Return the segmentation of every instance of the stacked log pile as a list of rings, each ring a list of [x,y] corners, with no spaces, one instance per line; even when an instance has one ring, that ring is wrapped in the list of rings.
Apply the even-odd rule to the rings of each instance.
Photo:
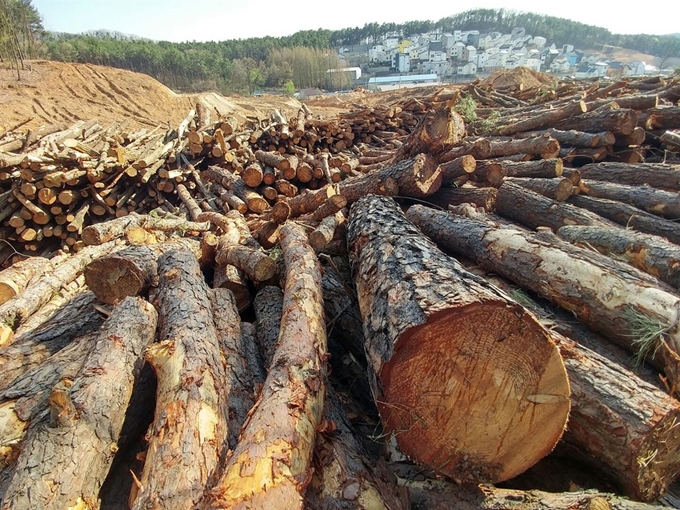
[[[0,508],[537,508],[655,508],[680,472],[680,275],[680,220],[678,146],[680,85],[674,82],[634,80],[614,83],[564,83],[550,91],[491,90],[475,84],[371,108],[357,104],[337,120],[318,119],[305,107],[291,120],[278,114],[239,126],[225,117],[213,122],[201,108],[173,130],[132,133],[91,123],[54,127],[39,133],[8,132],[0,141],[2,258],[9,267],[0,273]],[[577,463],[593,477],[592,490],[555,494],[497,488],[490,484],[513,483],[547,458]],[[468,94],[477,101],[476,121],[462,107]]]

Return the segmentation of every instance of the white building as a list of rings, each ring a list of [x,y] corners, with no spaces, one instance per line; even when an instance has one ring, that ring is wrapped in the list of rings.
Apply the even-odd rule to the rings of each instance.
[[[393,67],[397,70],[402,73],[406,73],[410,72],[410,55],[407,53],[397,53],[393,61]]]
[[[477,74],[478,69],[477,65],[473,62],[469,62],[465,64],[465,65],[457,67],[457,74],[460,75],[473,75]]]
[[[369,58],[369,62],[384,62],[387,58],[386,50],[385,46],[378,44],[379,45],[374,45],[368,50]]]

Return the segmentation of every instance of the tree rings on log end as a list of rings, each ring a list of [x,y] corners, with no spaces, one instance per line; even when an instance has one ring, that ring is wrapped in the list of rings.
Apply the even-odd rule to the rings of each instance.
[[[440,312],[430,317],[427,323],[405,332],[395,345],[394,355],[383,367],[380,376],[383,394],[377,402],[387,430],[393,432],[403,453],[460,482],[501,482],[521,473],[552,451],[562,435],[569,411],[569,386],[559,353],[541,326],[530,315],[504,303],[486,302]]]

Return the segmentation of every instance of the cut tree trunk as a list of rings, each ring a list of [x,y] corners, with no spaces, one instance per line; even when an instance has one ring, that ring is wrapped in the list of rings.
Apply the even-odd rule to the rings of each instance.
[[[606,131],[612,132],[616,135],[630,135],[636,126],[637,122],[637,115],[634,110],[628,109],[605,109],[590,112],[580,115],[566,118],[553,124],[552,128],[563,130],[574,130],[595,133]]]
[[[157,284],[158,276],[157,258],[167,251],[176,250],[186,250],[194,253],[197,258],[201,257],[201,246],[199,241],[190,239],[177,239],[158,244],[141,246],[130,246],[117,252],[103,256],[89,263],[84,269],[85,279],[88,286],[103,303],[114,304],[128,296],[139,296],[151,286]]]
[[[470,155],[465,155],[445,163],[441,164],[443,185],[448,185],[456,179],[462,176],[470,174],[474,172],[477,164],[475,158]]]
[[[50,262],[47,258],[41,257],[31,257],[16,263],[9,268],[0,272],[0,305],[17,295],[26,288],[31,280],[37,275],[47,268]]]
[[[252,302],[251,292],[245,274],[234,266],[229,264],[225,265],[221,265],[217,264],[214,269],[213,282],[213,287],[229,289],[233,294],[236,301],[239,312],[242,312],[249,308]]]
[[[648,163],[632,164],[603,162],[591,164],[579,168],[582,179],[588,179],[637,186],[641,186],[646,184],[655,188],[680,191],[680,165],[674,165],[655,163]]]
[[[421,120],[415,130],[397,152],[395,160],[399,161],[412,158],[424,153],[430,154],[436,157],[458,143],[465,135],[466,131],[464,119],[450,107],[428,112]]]
[[[579,319],[593,329],[601,332],[637,356],[639,360],[646,359],[665,372],[674,394],[680,381],[680,333],[678,326],[679,297],[671,293],[670,289],[657,280],[623,263],[618,263],[599,253],[579,248],[562,241],[550,232],[533,233],[508,227],[502,228],[492,222],[440,213],[420,206],[413,206],[409,211],[409,216],[427,235],[437,239],[441,245],[476,261],[484,268],[506,277],[521,286],[530,289],[561,307],[573,312]]]
[[[195,256],[187,251],[169,251],[158,259],[159,283],[154,302],[159,314],[159,342],[152,345],[146,352],[146,359],[153,367],[158,379],[156,413],[148,434],[149,444],[137,497],[131,506],[134,510],[193,508],[201,498],[218,465],[220,450],[227,437],[226,377],[223,357],[215,329],[208,289]]]
[[[559,142],[548,135],[544,136],[512,140],[495,140],[491,139],[491,152],[490,157],[505,157],[520,154],[545,155],[544,159],[549,159],[554,158],[559,154],[560,148]]]
[[[614,258],[624,260],[633,266],[663,281],[676,288],[680,288],[680,247],[660,237],[636,232],[622,228],[610,228],[595,226],[564,226],[557,231],[558,235],[569,242],[585,247],[592,247],[604,254]]]
[[[633,206],[616,201],[591,197],[582,195],[574,195],[569,199],[569,203],[597,214],[621,225],[638,231],[666,238],[673,243],[680,244],[680,224],[645,212]]]
[[[572,194],[573,185],[570,179],[566,178],[555,178],[551,179],[541,178],[512,178],[507,181],[533,191],[558,202],[562,202],[568,199]]]
[[[508,177],[550,178],[561,177],[563,170],[563,161],[557,158],[532,161],[514,161],[502,160],[498,161],[506,170]]]
[[[440,251],[405,219],[395,201],[370,195],[352,206],[348,231],[348,243],[355,270],[355,277],[373,383],[373,394],[387,432],[393,433],[401,451],[428,467],[462,482],[502,481],[519,474],[550,452],[561,436],[569,409],[569,388],[562,362],[547,332],[533,318]]]
[[[567,119],[581,114],[587,111],[587,107],[583,101],[577,101],[560,108],[554,109],[538,115],[534,115],[528,118],[513,122],[499,128],[493,133],[499,135],[506,136],[525,131],[529,131],[553,126],[562,119]]]
[[[495,210],[495,205],[498,189],[491,187],[480,187],[464,186],[457,188],[442,188],[437,192],[427,198],[427,201],[445,209],[451,205],[455,206],[467,203],[475,204],[478,207],[482,207],[489,211]]]
[[[51,415],[50,425],[34,428],[24,444],[14,475],[1,502],[2,509],[46,508],[62,509],[85,505],[96,507],[99,491],[112,463],[135,380],[141,371],[143,350],[154,340],[157,315],[155,309],[148,303],[138,298],[129,298],[116,307],[99,333],[95,344],[79,375],[72,383],[60,384],[53,388],[49,400]]]
[[[310,232],[309,237],[310,246],[316,250],[322,249],[334,239],[337,228],[346,221],[345,216],[342,211],[339,211],[334,214],[323,219],[320,223],[317,228]]]
[[[582,194],[598,198],[603,198],[626,203],[651,213],[671,219],[680,219],[680,197],[677,192],[664,191],[648,186],[637,186],[618,184],[610,182],[582,179],[579,185]]]
[[[325,362],[327,355],[320,268],[315,253],[307,243],[305,233],[296,225],[288,223],[281,230],[281,246],[286,268],[283,313],[276,351],[260,396],[247,421],[238,444],[215,487],[206,496],[203,508],[273,508],[302,509],[304,493],[310,478],[311,459],[317,427],[321,423],[326,382]]]
[[[284,293],[279,287],[271,286],[266,286],[257,292],[254,302],[254,310],[256,318],[257,334],[257,338],[259,349],[262,354],[263,361],[265,369],[267,370],[273,358],[279,336],[283,306]]]
[[[496,202],[496,210],[498,214],[516,221],[532,229],[542,226],[546,226],[555,230],[561,226],[577,224],[582,225],[607,225],[607,221],[597,215],[574,206],[556,201],[507,180],[499,187]]]

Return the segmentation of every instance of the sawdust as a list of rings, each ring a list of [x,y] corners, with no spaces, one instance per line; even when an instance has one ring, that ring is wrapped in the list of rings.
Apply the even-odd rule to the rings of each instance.
[[[534,89],[538,89],[542,87],[553,87],[558,81],[556,77],[545,73],[541,73],[525,67],[519,67],[511,70],[500,70],[495,72],[481,82],[481,86],[497,89],[501,89],[513,87],[523,87],[523,90]]]

